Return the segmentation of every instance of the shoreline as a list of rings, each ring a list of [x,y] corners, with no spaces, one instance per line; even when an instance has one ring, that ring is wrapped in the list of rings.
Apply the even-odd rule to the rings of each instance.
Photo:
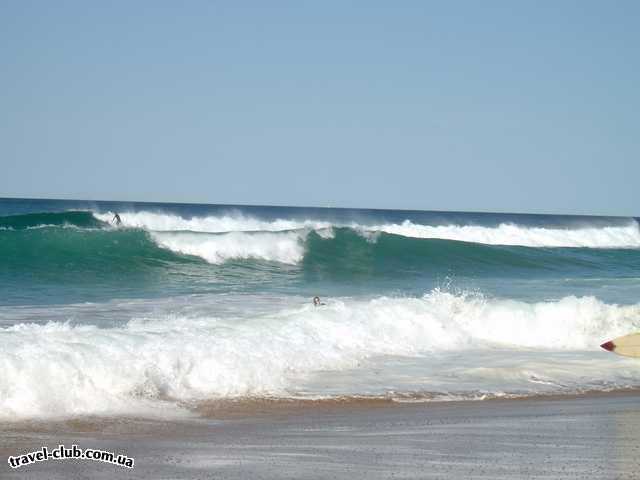
[[[329,413],[333,412],[403,408],[408,407],[431,409],[489,405],[496,403],[541,402],[553,401],[558,402],[586,399],[640,397],[640,388],[630,387],[611,390],[591,390],[575,393],[544,393],[533,395],[508,395],[468,399],[435,399],[420,396],[403,398],[376,396],[341,396],[322,398],[284,397],[243,397],[209,400],[190,403],[176,403],[182,409],[180,414],[169,413],[146,416],[131,414],[85,414],[60,417],[21,419],[13,421],[0,420],[0,431],[28,431],[68,425],[84,426],[134,423],[149,424],[190,424],[195,422],[218,421],[222,422],[263,417],[273,417],[310,414],[314,412]]]
[[[231,421],[243,418],[265,417],[287,415],[303,415],[315,412],[357,411],[364,409],[389,409],[413,406],[420,408],[464,407],[466,405],[480,405],[497,403],[526,402],[567,401],[594,398],[640,397],[640,388],[631,387],[611,390],[590,390],[574,393],[543,393],[532,395],[509,394],[501,396],[496,395],[483,398],[455,399],[446,399],[412,396],[398,398],[389,396],[341,396],[321,398],[289,397],[241,397],[209,400],[190,403],[177,402],[176,405],[182,409],[178,415],[173,412],[163,415],[159,413],[147,416],[131,414],[86,414],[58,417],[21,419],[13,421],[0,420],[0,431],[28,431],[32,428],[38,429],[50,426],[79,425],[93,425],[136,422],[149,424],[160,423],[182,424],[203,421]]]
[[[582,395],[462,402],[396,403],[359,403],[311,405],[278,404],[254,405],[249,409],[230,410],[232,414],[174,420],[123,418],[79,418],[56,421],[0,425],[0,455],[4,458],[0,477],[10,479],[138,478],[143,479],[210,478],[244,479],[249,478],[392,478],[519,478],[542,477],[552,479],[592,478],[640,478],[640,448],[638,442],[640,427],[640,391],[624,391]],[[135,469],[126,471],[115,466],[80,460],[44,462],[13,470],[6,464],[8,456],[36,450],[44,446],[55,447],[59,444],[102,449],[126,454],[136,460]]]
[[[234,418],[238,416],[269,415],[285,412],[289,414],[298,413],[304,414],[308,410],[331,411],[339,409],[380,408],[391,408],[407,405],[423,406],[427,408],[496,402],[525,402],[574,400],[583,398],[620,397],[640,397],[640,388],[633,387],[610,390],[588,390],[576,393],[543,393],[532,395],[509,394],[501,396],[496,395],[483,398],[455,399],[446,399],[415,396],[400,397],[354,396],[345,396],[311,399],[303,398],[269,397],[256,398],[250,397],[242,397],[235,399],[212,400],[198,403],[195,408],[189,409],[202,418],[226,420]]]

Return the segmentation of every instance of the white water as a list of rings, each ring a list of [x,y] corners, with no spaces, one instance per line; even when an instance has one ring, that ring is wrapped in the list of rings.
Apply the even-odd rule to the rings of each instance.
[[[123,226],[141,228],[153,231],[185,231],[219,233],[225,232],[252,231],[281,231],[308,228],[325,228],[330,227],[331,223],[311,220],[300,221],[281,219],[270,222],[246,216],[238,212],[232,215],[197,217],[187,219],[173,214],[139,211],[141,212],[124,212],[119,214],[121,218]],[[111,211],[107,213],[92,213],[95,217],[104,222],[110,223],[115,216]]]
[[[213,264],[219,264],[231,259],[255,259],[279,262],[289,264],[295,264],[301,261],[304,255],[304,241],[308,231],[289,231],[287,232],[260,232],[256,233],[234,232],[219,234],[210,234],[179,232],[154,232],[150,235],[159,246],[184,254],[198,256]]]
[[[634,220],[623,226],[588,227],[571,229],[532,227],[504,223],[494,227],[467,225],[432,226],[417,224],[407,220],[399,224],[389,224],[371,225],[351,223],[347,224],[333,224],[324,221],[306,220],[302,221],[282,219],[271,221],[261,220],[239,214],[234,215],[198,217],[187,219],[175,215],[146,212],[120,213],[124,226],[142,228],[155,232],[174,232],[183,231],[218,233],[233,232],[283,232],[295,230],[307,231],[313,229],[324,235],[333,227],[343,226],[353,228],[371,241],[375,241],[375,232],[382,232],[414,238],[444,239],[486,244],[537,247],[633,248],[640,248],[640,228]],[[299,246],[295,242],[284,240],[273,235],[260,237],[242,237],[249,245],[244,253],[240,247],[222,247],[223,240],[209,242],[210,248],[204,247],[205,242],[199,237],[191,235],[194,245],[188,245],[187,237],[159,242],[164,246],[183,253],[189,251],[217,264],[224,258],[257,258],[279,261],[285,257],[285,263],[295,262],[300,256]],[[95,214],[98,219],[108,222],[114,217],[111,213]]]
[[[512,224],[501,224],[497,227],[469,226],[429,226],[415,224],[407,220],[401,224],[382,225],[365,228],[408,237],[423,238],[435,238],[496,245],[513,245],[535,247],[576,247],[599,248],[640,248],[640,230],[635,220],[625,226],[589,227],[577,229],[568,229],[525,227]]]
[[[440,397],[471,398],[486,394],[562,392],[594,388],[636,386],[640,384],[640,364],[598,349],[601,342],[640,328],[640,305],[625,306],[609,305],[591,297],[568,297],[556,302],[528,303],[433,291],[422,298],[380,298],[369,300],[338,299],[319,309],[298,302],[240,316],[220,314],[224,309],[185,309],[164,309],[110,328],[53,322],[46,325],[22,324],[0,329],[0,372],[0,416],[6,420],[84,414],[154,414],[180,402],[243,396],[339,395],[410,395],[414,392],[431,392]]]

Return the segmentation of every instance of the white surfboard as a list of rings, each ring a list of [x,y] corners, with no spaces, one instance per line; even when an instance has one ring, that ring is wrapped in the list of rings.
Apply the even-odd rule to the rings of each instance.
[[[635,333],[623,336],[622,336],[599,345],[604,349],[624,356],[640,358],[640,333]]]

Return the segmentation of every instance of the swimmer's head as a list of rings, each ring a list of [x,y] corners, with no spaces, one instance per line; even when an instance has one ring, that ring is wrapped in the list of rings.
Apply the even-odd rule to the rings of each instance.
[[[316,295],[313,299],[313,303],[315,307],[316,306],[320,305],[320,298],[317,296]]]

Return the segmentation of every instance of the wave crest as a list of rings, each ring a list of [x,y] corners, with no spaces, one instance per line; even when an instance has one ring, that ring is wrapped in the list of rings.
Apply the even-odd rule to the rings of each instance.
[[[186,231],[215,233],[259,231],[273,232],[305,229],[352,228],[368,238],[374,238],[376,233],[381,232],[412,238],[451,240],[493,245],[540,247],[613,248],[640,248],[640,229],[636,220],[631,220],[625,225],[597,226],[585,226],[581,228],[557,228],[524,226],[511,223],[503,223],[496,226],[466,225],[423,225],[407,220],[401,223],[376,224],[340,222],[332,222],[309,219],[304,220],[278,219],[270,221],[258,219],[240,214],[217,216],[194,217],[187,219],[176,215],[150,212],[125,212],[120,214],[124,226],[139,228],[152,231]],[[110,221],[114,215],[110,213],[95,213],[96,218],[104,222]]]
[[[539,247],[575,247],[598,248],[640,248],[640,230],[637,222],[633,221],[624,226],[586,227],[576,229],[529,227],[503,223],[496,227],[474,226],[436,226],[418,225],[407,220],[401,224],[383,225],[368,227],[366,229],[416,238],[428,238],[452,240],[493,245],[501,245]]]
[[[161,232],[174,231],[184,231],[218,233],[231,232],[270,231],[282,231],[309,228],[327,228],[332,225],[328,222],[309,220],[300,221],[284,219],[270,221],[262,220],[244,215],[240,213],[218,216],[212,216],[185,218],[174,214],[150,212],[124,212],[119,214],[121,218],[123,226]],[[111,211],[107,213],[94,213],[95,217],[104,222],[112,221],[114,215]]]

